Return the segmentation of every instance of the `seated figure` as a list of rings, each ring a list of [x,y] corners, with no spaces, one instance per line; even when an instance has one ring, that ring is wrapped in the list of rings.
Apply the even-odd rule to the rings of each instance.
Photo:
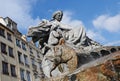
[[[33,27],[29,29],[28,34],[29,37],[32,37],[32,41],[35,42],[39,41],[39,44],[40,48],[43,52],[44,57],[42,61],[42,64],[43,70],[46,76],[50,77],[50,75],[49,75],[51,71],[50,70],[51,66],[52,68],[53,63],[50,61],[52,60],[46,59],[46,57],[51,56],[55,56],[54,54],[54,50],[52,49],[51,51],[51,48],[58,45],[60,40],[60,39],[64,39],[65,43],[69,46],[73,48],[79,49],[79,48],[83,47],[85,48],[90,46],[91,47],[97,47],[101,46],[100,44],[92,40],[86,36],[86,31],[85,33],[84,27],[81,26],[76,28],[70,29],[69,25],[66,25],[60,22],[61,21],[63,16],[63,12],[61,11],[56,11],[53,15],[52,19],[50,21],[48,20],[42,20],[42,21],[37,27]],[[58,68],[57,69],[54,73],[58,72],[56,73],[60,74],[61,73]],[[66,67],[66,65],[63,65],[63,67]],[[60,59],[60,57],[58,57],[56,58]],[[61,49],[60,52],[61,54]],[[59,63],[61,63],[60,61]]]
[[[66,25],[60,22],[61,21],[63,16],[63,12],[61,11],[56,11],[53,15],[52,21],[51,19],[49,22],[50,25],[51,23],[51,27],[50,32],[51,30],[48,40],[48,44],[51,45],[57,45],[60,39],[60,38],[64,38],[66,42],[73,46],[74,47],[80,48],[78,47],[83,46],[85,47],[87,46],[94,45],[98,46],[101,45],[97,43],[86,36],[86,33],[83,27],[82,26],[71,29],[68,28],[70,28],[69,25]],[[66,29],[67,28],[69,29]]]
[[[100,44],[92,40],[86,36],[86,32],[82,26],[71,29],[68,28],[70,28],[69,25],[66,25],[60,22],[61,21],[63,16],[63,12],[61,11],[56,11],[53,15],[52,19],[50,21],[48,20],[44,20],[46,19],[42,20],[42,21],[37,27],[33,27],[29,29],[28,36],[31,37],[32,37],[33,42],[39,41],[40,46],[41,50],[45,45],[43,44],[49,44],[47,45],[53,46],[57,45],[59,42],[60,38],[64,38],[65,41],[71,46],[77,48],[91,46],[101,46]]]

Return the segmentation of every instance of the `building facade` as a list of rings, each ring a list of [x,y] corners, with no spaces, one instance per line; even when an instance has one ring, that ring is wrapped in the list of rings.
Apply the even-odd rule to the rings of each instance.
[[[43,76],[43,72],[41,68],[41,63],[43,56],[40,50],[32,43],[27,41],[26,37],[19,32],[17,28],[17,24],[12,20],[8,17],[4,18],[0,17],[0,73],[0,81],[41,81],[41,79],[44,75]]]

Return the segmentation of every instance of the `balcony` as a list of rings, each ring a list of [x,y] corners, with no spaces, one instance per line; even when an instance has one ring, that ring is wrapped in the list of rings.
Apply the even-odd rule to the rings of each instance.
[[[19,63],[23,65],[24,65],[24,61],[23,63],[20,59],[19,62]]]
[[[13,53],[9,53],[9,56],[13,58],[14,58],[14,54]]]
[[[38,61],[41,62],[42,62],[41,58],[37,58]]]
[[[30,51],[31,54],[34,54],[32,53],[34,52]]]
[[[10,38],[7,39],[11,42],[12,42],[12,39]]]
[[[30,65],[26,63],[25,62],[25,66],[30,67]]]
[[[8,75],[9,75],[9,72],[5,71],[3,71],[3,74]]]
[[[35,58],[36,57],[32,54],[30,54],[31,58]]]
[[[7,55],[7,54],[6,50],[1,50],[1,52]]]
[[[5,38],[6,38],[5,35],[0,33],[0,36],[4,37]]]

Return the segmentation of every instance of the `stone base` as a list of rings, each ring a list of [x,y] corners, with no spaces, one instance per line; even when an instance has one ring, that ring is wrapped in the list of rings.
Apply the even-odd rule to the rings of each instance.
[[[66,73],[58,77],[54,77],[46,79],[44,80],[47,81],[120,81],[120,51],[116,52],[115,52],[111,54],[104,57],[102,57],[96,60],[89,63],[83,65],[74,71],[75,72],[70,73]]]

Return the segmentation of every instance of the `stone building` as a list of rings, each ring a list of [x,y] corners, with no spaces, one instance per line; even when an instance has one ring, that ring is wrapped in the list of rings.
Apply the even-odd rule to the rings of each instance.
[[[13,20],[8,17],[4,18],[0,17],[0,73],[0,81],[40,81],[40,78],[43,77],[42,72],[41,65],[41,61],[43,57],[40,50],[32,43],[27,41],[27,40],[26,36],[21,34],[17,28],[17,23],[13,21]]]

